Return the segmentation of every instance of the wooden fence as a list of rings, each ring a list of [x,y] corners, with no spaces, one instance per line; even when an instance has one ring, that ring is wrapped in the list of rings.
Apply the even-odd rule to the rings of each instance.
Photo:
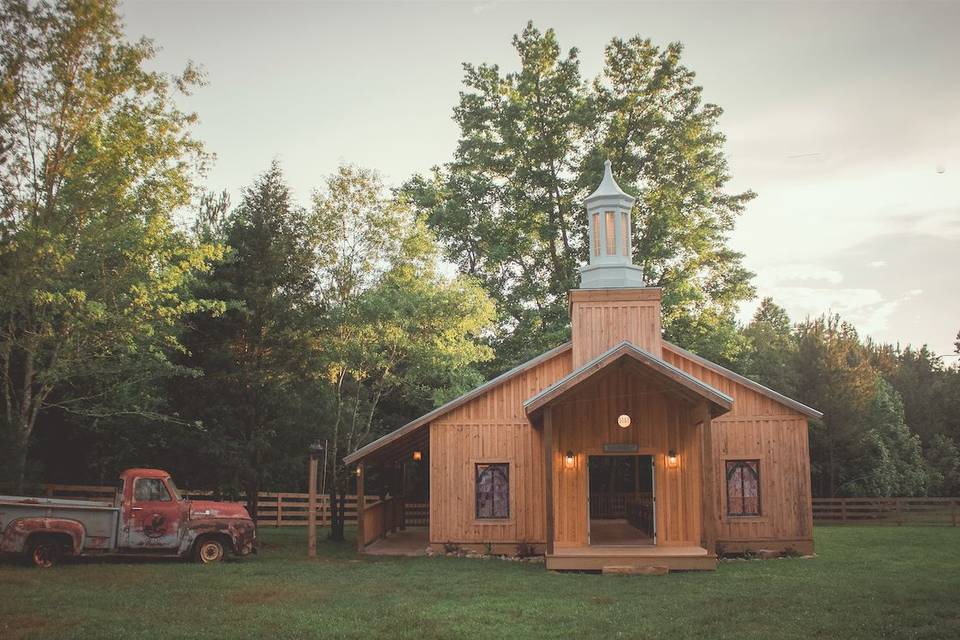
[[[945,525],[960,526],[960,497],[944,498],[813,498],[813,516],[816,524],[870,524]],[[257,519],[258,525],[289,526],[306,526],[308,511],[308,494],[288,492],[260,492]],[[109,486],[46,484],[36,494],[49,497],[78,498],[113,502],[116,488]],[[429,505],[424,502],[407,501],[405,507],[405,522],[407,526],[426,526],[429,522]],[[330,517],[329,496],[318,496],[318,526],[328,526]],[[346,522],[356,523],[356,495],[347,495],[345,505]],[[210,500],[213,493],[208,491],[181,490],[185,497]],[[367,495],[367,507],[379,501],[378,496]]]
[[[256,523],[261,526],[306,526],[309,510],[307,493],[283,492],[259,492]],[[46,484],[40,486],[40,490],[32,493],[53,498],[69,498],[93,500],[113,504],[117,488],[109,486]],[[429,507],[427,503],[411,501],[406,503],[406,512],[405,521],[407,526],[426,526],[429,522]],[[317,518],[318,526],[328,526],[330,522],[329,495],[317,496]],[[357,514],[357,496],[347,495],[345,501],[345,522],[355,523]],[[185,490],[181,489],[181,493],[185,498],[214,500],[212,491]],[[366,495],[368,509],[379,501],[379,496]]]
[[[813,498],[813,517],[815,523],[858,524],[927,525],[947,525],[958,526],[960,522],[960,498]]]

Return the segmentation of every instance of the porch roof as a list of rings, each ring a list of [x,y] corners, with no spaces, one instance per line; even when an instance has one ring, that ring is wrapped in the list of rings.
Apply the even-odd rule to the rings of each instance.
[[[733,407],[734,398],[701,381],[680,369],[627,341],[624,341],[559,380],[524,402],[524,410],[531,419],[545,407],[618,362],[628,361],[635,363],[666,387],[691,401],[705,400],[710,407],[712,416],[716,416],[727,412]]]

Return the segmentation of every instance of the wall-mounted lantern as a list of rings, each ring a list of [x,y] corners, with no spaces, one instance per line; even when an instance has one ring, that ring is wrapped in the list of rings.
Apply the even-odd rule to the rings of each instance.
[[[620,428],[628,428],[631,424],[631,417],[626,414],[622,414],[617,418],[617,423]]]
[[[356,468],[356,475],[359,477],[362,473],[362,467],[358,465]]]
[[[667,466],[670,468],[676,468],[678,465],[678,456],[676,450],[670,449],[667,455]]]
[[[564,462],[566,468],[574,468],[575,456],[572,450],[568,450],[565,455]]]
[[[421,461],[422,459],[422,452],[418,450],[417,451],[413,451],[412,458],[415,461]]]

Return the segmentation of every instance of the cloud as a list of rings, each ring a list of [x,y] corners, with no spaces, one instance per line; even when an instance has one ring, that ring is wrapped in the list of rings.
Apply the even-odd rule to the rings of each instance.
[[[875,260],[868,263],[866,265],[872,268],[877,268],[885,266],[887,264],[886,261],[882,260]]]
[[[481,4],[473,5],[471,10],[474,15],[479,15],[493,10],[500,3],[495,1],[496,2],[489,2]]]
[[[818,265],[802,263],[798,264],[788,264],[766,267],[758,273],[755,282],[760,287],[768,286],[773,287],[802,282],[817,281],[833,284],[840,284],[843,280],[843,276],[839,271]]]

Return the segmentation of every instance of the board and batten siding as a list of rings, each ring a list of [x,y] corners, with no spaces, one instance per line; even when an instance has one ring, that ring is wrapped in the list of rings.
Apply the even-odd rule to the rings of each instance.
[[[661,357],[661,311],[660,302],[661,290],[656,288],[632,289],[570,290],[570,299],[573,351],[573,367],[577,368],[625,340],[657,357]]]
[[[546,536],[545,484],[541,430],[531,426],[526,417],[522,403],[572,371],[576,345],[520,373],[432,421],[430,429],[430,543],[514,544],[520,542],[544,544]],[[657,543],[663,545],[699,544],[703,514],[699,420],[703,409],[651,390],[641,375],[621,373],[617,379],[600,377],[576,392],[577,402],[562,402],[552,407],[555,445],[553,449],[555,540],[557,547],[587,545],[587,497],[586,454],[602,452],[603,443],[637,442],[641,454],[656,455]],[[715,533],[718,545],[729,551],[776,546],[812,550],[812,515],[806,417],[793,409],[675,351],[664,342],[663,359],[736,399],[731,412],[713,419],[709,436],[713,463]],[[511,517],[503,521],[479,521],[474,516],[474,464],[478,462],[506,462],[510,464]],[[753,519],[726,517],[725,460],[760,459],[762,515]],[[615,418],[625,412],[635,421],[631,429],[618,429]],[[680,459],[678,469],[668,469],[665,457],[668,450],[675,449]],[[567,449],[577,453],[574,469],[565,469],[563,457]],[[582,354],[598,349],[608,341],[605,337]]]
[[[542,431],[530,426],[522,403],[571,371],[571,351],[568,349],[526,370],[444,415],[430,424],[430,540],[432,544],[453,543],[511,543],[526,542],[543,545],[546,538],[544,498],[545,494],[542,440]],[[479,462],[507,462],[510,466],[510,517],[504,520],[479,520],[475,518],[474,465]]]
[[[717,543],[730,552],[768,547],[793,547],[802,552],[812,551],[812,534],[813,528],[807,416],[689,358],[665,344],[663,357],[666,361],[736,399],[732,411],[712,420],[711,439],[714,473],[713,481],[718,490],[714,494]],[[761,516],[755,517],[727,517],[725,475],[725,461],[742,459],[760,459]]]
[[[637,444],[637,455],[651,455],[654,459],[657,544],[666,546],[699,544],[701,535],[701,474],[700,437],[696,422],[703,409],[666,393],[637,373],[622,369],[587,383],[562,402],[551,407],[555,446],[553,450],[554,484],[554,538],[556,548],[584,546],[588,544],[588,455],[605,455],[603,445],[609,443]],[[665,454],[672,449],[676,451],[679,457],[677,468],[668,468]],[[631,426],[624,429],[616,425],[620,414],[631,415]],[[568,450],[575,454],[573,468],[565,467],[565,455]]]

